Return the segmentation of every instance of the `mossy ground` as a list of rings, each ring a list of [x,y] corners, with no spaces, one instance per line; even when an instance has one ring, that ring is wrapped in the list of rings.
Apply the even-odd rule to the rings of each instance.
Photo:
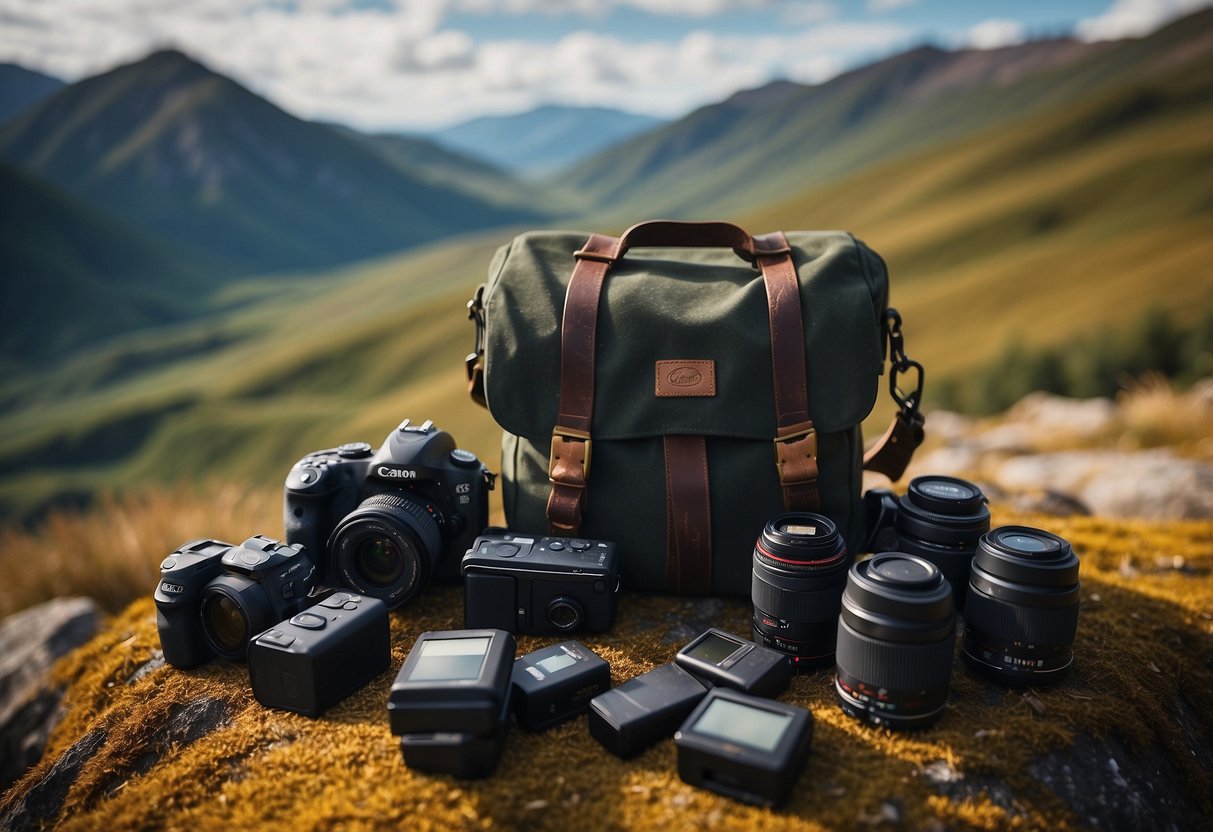
[[[92,642],[64,659],[54,671],[68,709],[42,761],[0,801],[1,819],[47,778],[64,755],[85,736],[95,745],[50,821],[66,829],[498,828],[781,829],[849,828],[898,824],[906,828],[1079,828],[1091,823],[1091,813],[1051,790],[1033,774],[1039,761],[1090,740],[1121,750],[1120,768],[1143,759],[1185,799],[1160,814],[1180,828],[1201,827],[1213,803],[1213,522],[1159,524],[1015,516],[996,512],[995,522],[1034,522],[1070,538],[1082,558],[1082,607],[1073,674],[1057,688],[1014,692],[986,683],[955,660],[948,711],[934,729],[907,735],[866,727],[844,716],[833,701],[828,671],[798,677],[781,699],[811,708],[816,724],[813,752],[791,800],[780,812],[747,807],[680,782],[673,742],[663,742],[632,761],[621,762],[597,745],[580,719],[538,736],[512,729],[499,770],[488,780],[464,781],[412,772],[404,764],[386,723],[385,702],[393,675],[420,631],[460,627],[463,605],[457,588],[433,589],[412,607],[392,615],[393,668],[318,720],[261,708],[251,696],[245,666],[219,662],[189,672],[163,666],[137,674],[159,647],[151,598],[135,601]],[[743,602],[625,594],[613,632],[582,639],[610,662],[616,684],[671,659],[678,647],[708,624],[747,634],[749,607]],[[186,708],[203,709],[219,727],[199,738],[173,732],[174,716]],[[1114,764],[1087,775],[1108,782],[1123,781]],[[522,636],[520,653],[552,641]],[[1102,824],[1125,827],[1128,818],[1109,815]]]

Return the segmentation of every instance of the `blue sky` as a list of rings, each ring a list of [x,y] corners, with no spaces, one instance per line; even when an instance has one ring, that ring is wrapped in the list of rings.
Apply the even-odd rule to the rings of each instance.
[[[938,0],[417,0],[0,0],[0,59],[73,80],[136,60],[155,48],[178,47],[302,117],[341,121],[370,130],[422,130],[486,114],[519,112],[546,103],[607,106],[671,118],[778,77],[815,84],[855,66],[928,42],[949,48],[998,48],[1031,38],[1070,35],[1093,41],[1140,35],[1213,0],[1117,0],[945,2]]]

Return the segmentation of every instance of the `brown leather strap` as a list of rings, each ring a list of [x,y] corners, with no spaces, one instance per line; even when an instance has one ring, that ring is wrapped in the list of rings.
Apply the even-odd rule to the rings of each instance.
[[[783,491],[785,509],[791,511],[816,511],[820,509],[820,497],[817,486],[818,473],[816,432],[809,414],[808,389],[803,317],[800,302],[800,287],[788,242],[781,231],[755,237],[758,263],[763,272],[768,304],[776,416],[775,452],[777,469]]]
[[[884,434],[864,455],[863,468],[883,474],[894,482],[900,479],[908,465],[916,448],[920,445],[924,437],[923,421],[921,417],[912,418],[903,411],[897,413]]]
[[[567,288],[562,322],[560,410],[553,436],[548,475],[552,485],[547,507],[550,533],[578,535],[586,505],[586,489],[591,451],[590,432],[593,414],[596,330],[597,314],[602,288],[618,247],[618,239],[593,233],[581,249],[575,253],[576,263]]]
[[[551,533],[578,534],[586,501],[594,395],[596,324],[602,289],[611,267],[631,246],[652,245],[717,246],[731,247],[745,260],[753,256],[763,273],[768,299],[776,405],[776,463],[787,510],[817,510],[821,504],[817,489],[816,434],[808,410],[807,376],[798,279],[787,240],[781,231],[753,238],[736,226],[726,223],[691,223],[656,221],[633,225],[619,239],[594,233],[575,255],[576,263],[567,288],[562,323],[561,385],[558,420],[553,432],[549,472],[552,488],[546,509]]]
[[[682,594],[710,594],[712,554],[710,490],[707,462],[706,440],[704,436],[667,435],[663,437],[667,504],[667,588]]]

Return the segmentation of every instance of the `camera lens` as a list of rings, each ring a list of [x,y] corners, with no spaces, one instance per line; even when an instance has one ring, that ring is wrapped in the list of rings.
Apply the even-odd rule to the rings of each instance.
[[[825,516],[809,513],[786,513],[769,520],[757,541],[753,555],[752,600],[754,606],[753,639],[756,643],[789,654],[798,669],[812,669],[833,663],[841,597],[851,559],[844,540],[835,524]]]
[[[885,552],[852,566],[842,595],[837,644],[835,691],[842,710],[858,719],[894,728],[922,728],[936,720],[946,706],[956,625],[951,588],[937,566],[920,557],[900,552]]]
[[[200,604],[203,636],[214,652],[223,657],[234,660],[243,660],[246,656],[249,639],[278,622],[270,600],[258,582],[239,575],[222,575],[209,583],[203,590]]]
[[[936,565],[952,587],[957,610],[964,608],[969,567],[980,536],[990,529],[990,518],[985,496],[976,485],[960,479],[942,476],[922,476],[912,480],[905,494],[899,499],[898,510],[894,524],[897,533],[896,550],[921,557]]]
[[[354,556],[357,570],[365,579],[368,584],[377,587],[387,587],[399,580],[404,569],[404,559],[398,546],[388,537],[372,537],[367,538],[360,543]]]
[[[1043,530],[1020,526],[1008,526],[993,530],[981,538],[971,567],[962,656],[971,667],[997,681],[1012,685],[1039,685],[1054,683],[1063,677],[1073,662],[1072,644],[1077,628],[1079,601],[1079,562],[1067,540]]]
[[[328,543],[332,574],[337,575],[344,585],[362,594],[383,600],[389,608],[395,608],[409,601],[428,584],[442,544],[440,517],[434,507],[417,501],[406,494],[381,494],[367,498],[337,525]]]
[[[217,647],[229,652],[237,652],[242,644],[247,644],[249,637],[249,630],[247,620],[237,603],[227,596],[219,593],[214,593],[207,598],[202,608],[205,625],[211,634]]]
[[[581,606],[577,601],[564,597],[559,597],[552,600],[547,607],[546,612],[547,621],[552,628],[561,631],[569,631],[578,627],[583,621]]]

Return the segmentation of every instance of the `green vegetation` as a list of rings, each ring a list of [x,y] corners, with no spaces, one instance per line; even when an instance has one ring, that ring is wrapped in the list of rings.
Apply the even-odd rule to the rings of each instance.
[[[985,416],[1006,409],[1028,393],[1039,390],[1073,397],[1114,396],[1133,380],[1154,373],[1184,386],[1213,374],[1213,299],[1205,303],[1202,316],[1191,326],[1180,325],[1171,313],[1160,307],[1149,307],[1126,333],[1118,334],[1102,329],[1051,348],[1032,350],[1020,340],[1010,340],[992,362],[980,369],[930,383],[927,393],[928,404]]]
[[[776,184],[783,198],[724,215],[753,230],[849,227],[887,257],[892,277],[892,303],[904,314],[907,351],[927,367],[929,396],[938,402],[938,379],[954,379],[954,401],[986,396],[968,382],[1012,343],[1026,356],[1066,350],[1093,332],[1124,333],[1134,326],[1147,302],[1164,311],[1179,331],[1199,330],[1213,287],[1213,80],[1207,53],[1190,48],[1207,37],[1213,13],[1203,13],[1142,41],[1105,45],[1073,65],[1039,68],[1009,87],[972,86],[947,98],[1006,116],[984,128],[965,114],[954,131],[931,99],[903,109],[902,118],[941,118],[929,141],[824,181],[798,180],[777,164],[757,179]],[[197,317],[175,324],[98,337],[77,350],[11,367],[0,380],[0,517],[26,522],[56,503],[86,501],[101,493],[206,480],[237,482],[274,492],[292,463],[308,451],[359,438],[376,444],[402,417],[431,418],[492,465],[497,465],[499,432],[487,414],[465,398],[462,363],[473,338],[463,305],[484,275],[493,252],[519,229],[502,229],[455,238],[352,266],[221,283],[194,308]],[[1109,370],[1136,372],[1133,353],[1079,350],[1110,365],[1102,370],[1069,369],[1074,378],[1106,379]],[[788,109],[801,88],[783,84],[761,95],[749,93],[733,106],[784,97],[782,117],[812,119],[812,112]],[[641,206],[630,213],[574,221],[585,230],[614,231],[659,209]],[[54,328],[69,333],[88,328],[88,309],[65,304]],[[696,188],[705,206],[719,193],[713,167],[701,177],[684,176],[679,187]],[[860,120],[846,144],[858,147],[882,134],[884,122]],[[1006,98],[1030,97],[1024,90],[1042,93],[1031,111],[1007,109]],[[890,415],[883,395],[867,434],[882,430]],[[931,65],[938,58],[928,51],[903,60]],[[257,528],[274,533],[276,513]],[[878,65],[871,73],[895,83]],[[805,165],[820,157],[804,149]]]

